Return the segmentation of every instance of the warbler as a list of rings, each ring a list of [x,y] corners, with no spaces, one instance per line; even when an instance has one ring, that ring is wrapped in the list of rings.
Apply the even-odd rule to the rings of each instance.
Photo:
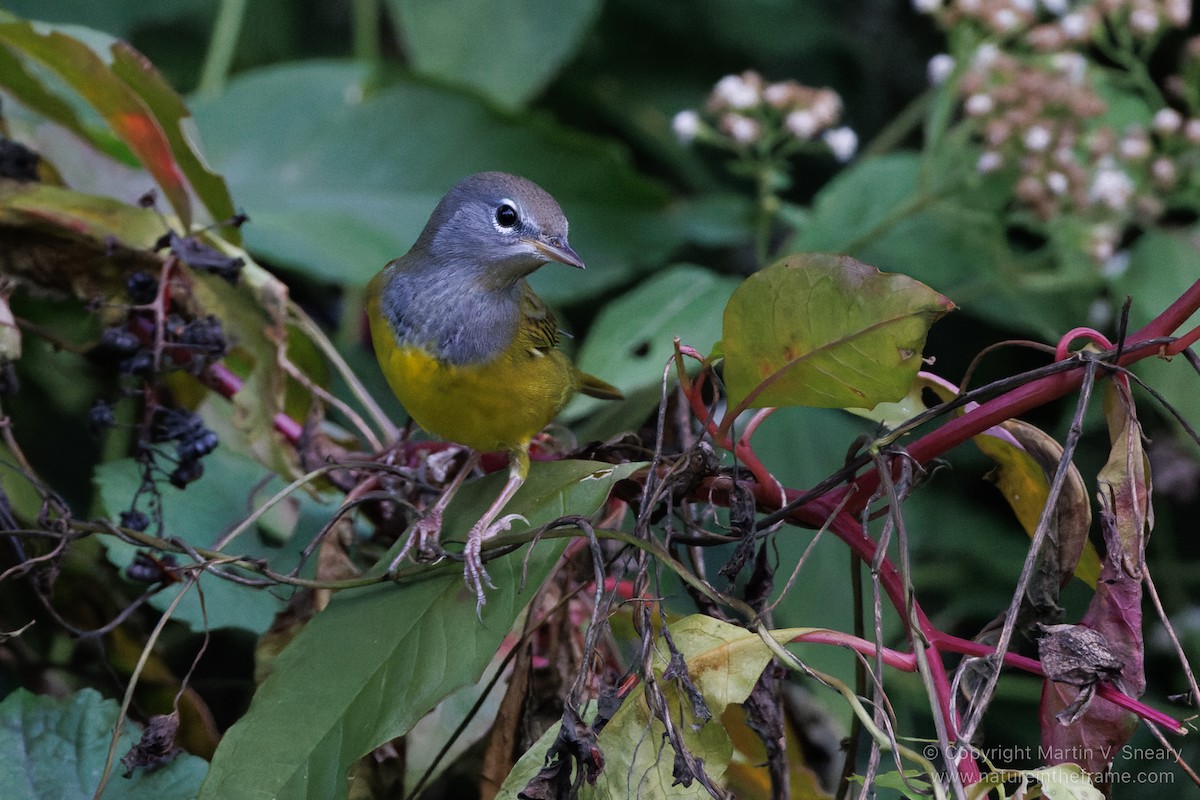
[[[598,398],[619,399],[622,394],[610,384],[580,371],[558,347],[560,336],[555,317],[526,281],[526,277],[550,261],[584,270],[584,263],[568,242],[568,222],[555,198],[530,180],[500,172],[483,172],[463,179],[439,202],[415,244],[405,255],[388,263],[368,287],[367,310],[375,352],[388,383],[413,420],[426,431],[475,451],[444,493],[419,522],[413,538],[424,553],[440,535],[442,513],[454,493],[477,464],[481,452],[503,450],[511,455],[509,478],[496,501],[468,533],[464,550],[464,576],[481,609],[485,601],[483,584],[492,585],[480,558],[482,542],[509,526],[520,515],[499,516],[528,475],[530,442],[579,390]],[[391,563],[394,570],[408,547]]]

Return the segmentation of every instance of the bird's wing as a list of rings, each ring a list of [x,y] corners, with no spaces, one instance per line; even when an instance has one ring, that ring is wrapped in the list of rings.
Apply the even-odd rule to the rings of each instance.
[[[526,346],[544,353],[555,348],[560,340],[560,334],[555,317],[539,296],[538,297],[527,284],[523,287],[522,300],[522,314],[519,335],[523,337]],[[592,375],[578,371],[572,364],[571,369],[575,371],[579,381],[578,390],[586,395],[600,399],[615,400],[623,399],[623,394],[615,387]]]
[[[518,335],[524,338],[527,346],[543,352],[556,348],[560,338],[556,320],[552,312],[527,284],[523,284],[521,303],[521,318]]]

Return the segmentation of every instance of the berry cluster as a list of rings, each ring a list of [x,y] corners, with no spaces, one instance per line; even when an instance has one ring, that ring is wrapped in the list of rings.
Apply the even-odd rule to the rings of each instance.
[[[168,314],[162,324],[161,346],[156,345],[156,302],[159,289],[157,280],[145,272],[136,272],[127,280],[127,289],[132,305],[129,316],[118,325],[103,330],[96,354],[116,360],[118,371],[145,379],[177,369],[186,369],[196,374],[225,354],[227,347],[219,320],[212,316],[188,320],[176,313]]]
[[[170,372],[183,370],[199,375],[227,352],[228,346],[220,322],[213,316],[188,316],[173,309],[173,294],[178,295],[177,286],[163,286],[159,279],[145,272],[135,272],[126,280],[127,312],[120,322],[104,330],[94,352],[99,359],[115,365],[118,374],[128,376],[121,395],[128,398],[140,398],[144,403],[143,422],[137,426],[134,454],[141,465],[143,479],[140,488],[120,516],[121,527],[141,532],[149,528],[160,507],[158,484],[163,478],[181,490],[204,475],[203,459],[219,445],[217,434],[206,427],[198,413],[162,404],[165,393],[160,380]],[[88,422],[92,432],[99,434],[117,425],[117,415],[111,403],[98,399],[89,411]],[[229,260],[222,257],[211,265],[222,277],[236,278],[236,273],[228,273]],[[138,506],[143,496],[150,497],[151,516]]]
[[[149,482],[153,483],[152,474],[165,472],[172,486],[182,489],[203,475],[202,459],[214,451],[220,442],[215,432],[207,428],[199,415],[191,411],[159,405],[150,410],[150,423],[139,430],[137,456],[150,476]],[[102,400],[97,400],[88,412],[89,428],[98,435],[116,424],[116,416],[112,406]],[[121,515],[121,525],[136,530],[145,530],[150,523],[143,512],[132,508]],[[168,471],[157,469],[157,463],[160,458],[168,458],[174,466]],[[154,445],[174,444],[173,457]]]
[[[180,489],[203,475],[202,458],[214,451],[219,442],[216,433],[206,428],[198,414],[184,410],[159,406],[154,411],[150,431],[150,442],[156,444],[175,443],[176,468],[169,475],[170,483]]]

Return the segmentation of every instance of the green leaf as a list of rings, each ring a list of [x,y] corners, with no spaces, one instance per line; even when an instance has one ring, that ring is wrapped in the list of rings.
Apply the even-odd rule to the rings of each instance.
[[[1193,235],[1186,233],[1175,234],[1157,230],[1149,230],[1137,240],[1131,251],[1128,269],[1114,280],[1114,292],[1131,296],[1130,323],[1135,326],[1145,324],[1175,301],[1196,279],[1195,263],[1200,256],[1200,248]],[[1194,314],[1180,328],[1185,330],[1200,321],[1200,314]]]
[[[213,165],[228,176],[233,190],[252,220],[243,232],[250,249],[326,283],[365,285],[386,262],[408,251],[441,196],[456,182],[472,172],[502,168],[539,182],[558,199],[571,223],[571,243],[589,266],[585,273],[551,265],[532,276],[537,291],[553,306],[593,296],[627,282],[632,274],[662,261],[684,234],[668,218],[663,191],[633,171],[624,152],[613,145],[569,131],[541,117],[501,115],[474,98],[407,79],[377,91],[368,91],[368,71],[359,65],[313,62],[256,71],[235,79],[222,97],[196,104],[194,111]]]
[[[1047,800],[1103,800],[1106,794],[1093,786],[1089,774],[1080,766],[1073,763],[1063,763],[1030,771],[1028,775],[1038,781]]]
[[[646,281],[602,308],[575,360],[582,370],[596,375],[620,388],[627,398],[622,404],[579,396],[564,412],[563,418],[569,421],[596,412],[604,417],[588,423],[586,438],[604,438],[628,427],[630,419],[644,419],[659,402],[664,368],[674,352],[674,337],[705,353],[719,337],[722,310],[739,281],[693,265],[676,265]]]
[[[120,140],[126,144],[156,181],[178,216],[187,227],[191,216],[191,205],[183,175],[175,159],[170,140],[144,99],[128,84],[114,73],[109,64],[88,45],[59,30],[4,15],[0,17],[0,44],[12,50],[16,55],[30,59],[49,70],[87,101],[103,118]],[[108,39],[114,46],[117,40]]]
[[[876,789],[892,789],[908,800],[924,800],[933,795],[927,774],[919,770],[906,770],[903,774],[894,770],[880,772],[875,778],[873,785]],[[863,777],[858,775],[851,775],[849,780],[860,785],[864,783]]]
[[[461,758],[469,758],[469,751],[492,734],[506,694],[492,683],[498,678],[500,687],[505,685],[507,674],[497,676],[497,672],[507,672],[511,664],[509,651],[502,646],[494,655],[485,672],[473,682],[450,694],[409,730],[405,740],[404,786],[406,792],[411,794],[420,780],[435,781],[440,774],[455,767]],[[432,773],[425,775],[427,768],[437,761]]]
[[[164,537],[177,537],[197,547],[210,548],[220,536],[242,520],[255,508],[285,485],[277,478],[264,482],[269,473],[253,461],[223,445],[205,458],[205,475],[182,491],[160,481]],[[171,617],[197,631],[229,627],[243,628],[259,633],[265,632],[286,601],[288,592],[253,588],[227,581],[206,572],[198,580],[203,593],[203,608],[197,591],[189,591]],[[285,502],[296,503],[301,516],[290,538],[280,547],[259,528],[253,527],[226,547],[225,552],[266,560],[276,571],[285,572],[295,567],[301,550],[328,519],[331,509],[298,492]],[[138,464],[132,458],[99,465],[95,473],[101,504],[111,518],[128,508],[143,479]],[[102,537],[109,561],[122,569],[132,561],[138,548],[113,536]],[[156,609],[165,610],[181,589],[170,587],[154,595],[150,602]]]
[[[950,199],[940,199],[924,175],[932,169],[912,153],[898,153],[866,160],[844,170],[818,193],[809,220],[788,248],[795,252],[824,251],[842,253],[891,272],[901,272],[946,292],[964,312],[1009,328],[1025,328],[1053,338],[1062,332],[1052,323],[1066,315],[1083,318],[1093,293],[1080,291],[1078,285],[1048,282],[1041,264],[1025,269],[1014,256],[1006,238],[1001,209],[991,206],[1000,191],[989,188],[985,178],[956,189]]]
[[[1114,281],[1112,296],[1116,298],[1131,297],[1130,330],[1135,330],[1163,311],[1197,279],[1196,264],[1200,262],[1200,248],[1193,236],[1186,233],[1173,234],[1150,229],[1133,245],[1128,270]],[[1184,419],[1193,420],[1200,419],[1200,392],[1196,391],[1194,371],[1181,360],[1146,359],[1134,366],[1138,376],[1163,394]],[[1200,315],[1194,314],[1178,329],[1185,332],[1200,323]],[[1190,436],[1183,435],[1180,439],[1190,442]]]
[[[966,312],[1011,326],[1018,322],[1030,323],[1022,313],[1022,294],[1004,283],[1018,277],[1006,242],[1001,218],[994,212],[969,208],[952,201],[941,201],[894,222],[878,237],[853,250],[836,249],[887,271],[901,272],[928,284],[937,286],[955,298],[955,302]]]
[[[518,109],[543,89],[574,53],[599,12],[600,0],[511,0],[502,4],[486,0],[442,0],[436,4],[419,0],[388,0],[388,6],[398,22],[404,49],[417,71],[474,89],[504,107]]]
[[[388,583],[340,593],[301,632],[274,662],[271,674],[260,687],[247,714],[228,731],[216,753],[200,797],[224,800],[264,797],[323,800],[347,797],[346,771],[354,761],[377,746],[406,732],[438,703],[457,689],[477,682],[522,609],[552,569],[567,540],[546,540],[487,564],[495,585],[478,621],[474,597],[464,584],[460,565],[454,564],[402,585]],[[603,504],[613,484],[642,466],[637,463],[615,467],[582,460],[534,463],[528,480],[505,510],[524,515],[533,526],[567,514],[591,514]],[[447,536],[466,531],[496,495],[505,476],[497,473],[465,488],[447,510],[443,529]],[[373,573],[382,573],[392,554],[388,554]]]
[[[0,702],[0,751],[6,755],[0,761],[0,795],[6,800],[91,799],[99,785],[120,706],[89,688],[63,698],[36,695],[20,688]],[[208,766],[202,759],[182,752],[175,760],[153,772],[138,770],[129,778],[121,777],[124,769],[118,761],[103,796],[104,800],[169,800],[194,798]],[[126,721],[116,752],[118,760],[135,744],[141,733],[138,724]]]
[[[672,639],[685,660],[691,680],[702,695],[714,719],[702,724],[693,716],[688,698],[681,696],[675,683],[661,685],[675,724],[691,754],[702,760],[708,776],[719,783],[732,755],[732,744],[719,719],[727,704],[744,702],[773,655],[758,634],[698,613],[670,625]],[[651,720],[642,685],[628,696],[600,734],[598,742],[606,764],[595,786],[584,786],[579,797],[598,800],[613,798],[706,798],[710,796],[696,781],[690,787],[676,786],[673,774],[674,753],[663,738],[664,728],[660,720]],[[536,775],[560,727],[556,724],[518,761],[496,795],[499,800],[515,800],[519,791]],[[665,644],[656,650],[654,669],[659,679],[667,665]],[[782,643],[792,640],[802,629],[772,631],[772,636]]]
[[[1145,92],[1127,80],[1127,75],[1123,70],[1105,69],[1091,69],[1088,74],[1093,87],[1104,103],[1104,113],[1102,117],[1089,121],[1089,128],[1127,131],[1131,129],[1146,129],[1150,127],[1157,107],[1151,104]]]
[[[5,90],[17,101],[51,121],[79,134],[89,140],[91,135],[70,104],[57,95],[48,90],[41,82],[10,49],[0,46],[0,73]]]
[[[755,207],[752,201],[744,195],[713,192],[674,201],[670,211],[671,218],[685,241],[707,247],[742,247],[754,236]]]
[[[855,250],[883,234],[887,226],[894,221],[898,210],[915,205],[920,175],[920,158],[913,153],[897,153],[856,163],[839,174],[818,193],[807,225],[790,245],[792,252],[828,251],[855,254]]]
[[[827,407],[870,407],[904,398],[921,364],[921,353],[929,326],[954,306],[947,298],[905,275],[884,273],[850,258],[821,254],[790,256],[749,277],[734,293],[724,313],[725,380],[731,406],[757,407],[795,405]]]

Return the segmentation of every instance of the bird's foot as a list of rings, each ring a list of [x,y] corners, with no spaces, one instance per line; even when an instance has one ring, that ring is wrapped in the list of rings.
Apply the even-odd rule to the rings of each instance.
[[[442,513],[440,508],[434,507],[418,521],[404,546],[389,564],[388,575],[394,575],[403,559],[412,551],[414,560],[421,563],[432,563],[441,559],[445,554],[439,542],[442,524]]]
[[[483,542],[502,532],[509,530],[515,520],[529,524],[526,518],[519,514],[510,514],[489,523],[485,520],[481,520],[469,531],[463,552],[464,566],[464,580],[469,589],[475,592],[477,603],[477,616],[481,617],[482,609],[486,602],[484,585],[492,589],[496,588],[482,562],[481,551]]]
[[[440,509],[433,509],[417,522],[414,533],[416,541],[416,549],[415,560],[425,563],[431,563],[439,560],[446,555],[440,544],[440,537],[442,525],[442,515]]]

